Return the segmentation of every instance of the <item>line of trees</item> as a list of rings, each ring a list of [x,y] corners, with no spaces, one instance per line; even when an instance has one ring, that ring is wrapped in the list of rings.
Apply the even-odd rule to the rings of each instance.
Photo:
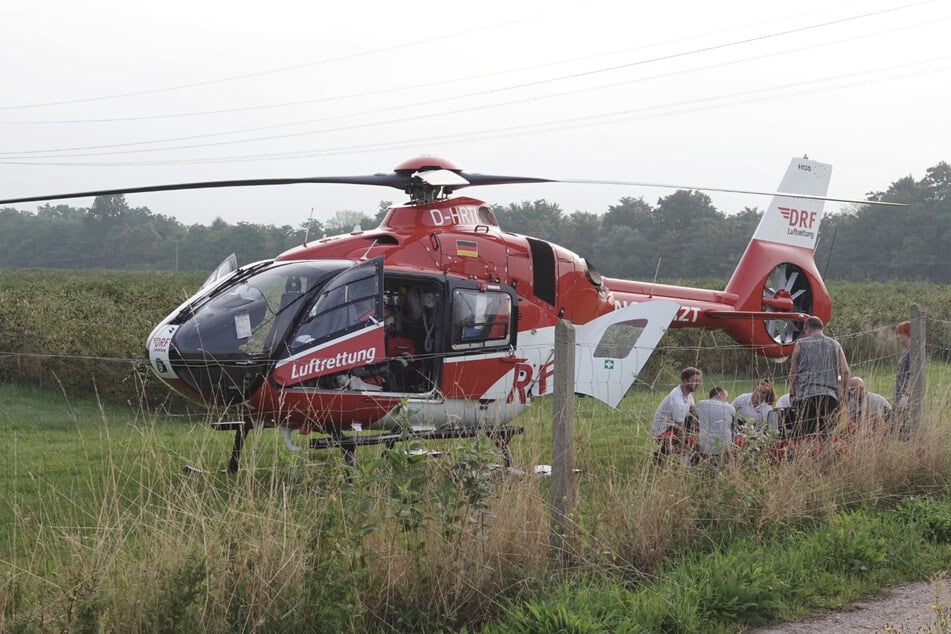
[[[242,222],[230,224],[219,218],[210,225],[186,225],[171,217],[154,213],[146,207],[130,207],[122,195],[98,196],[90,208],[77,208],[62,204],[42,206],[34,213],[8,208],[0,209],[0,268],[42,268],[189,271],[210,271],[232,252],[241,264],[272,257],[309,239],[351,231],[357,223],[364,228],[377,225],[378,221],[364,213],[340,211],[329,222],[307,221],[298,227],[266,225]]]
[[[215,221],[210,225],[188,225],[144,207],[131,208],[122,195],[97,197],[89,209],[47,204],[34,213],[8,208],[0,209],[0,268],[101,268],[127,270],[208,271],[234,251],[241,263],[264,259],[316,237],[352,231],[353,226],[376,227],[390,203],[382,200],[375,214],[341,210],[329,222],[309,221],[297,227]],[[604,213],[577,211],[567,215],[558,205],[541,199],[495,207],[502,229],[553,241],[589,258],[604,274],[620,277],[673,279],[729,276],[763,213],[754,207],[728,214],[714,208],[708,195],[697,191],[676,191],[652,205],[640,198],[623,198]],[[920,181],[908,176],[895,181],[886,191],[869,194],[877,199],[910,203],[908,208],[861,206],[825,217],[816,256],[820,269],[828,279],[859,281],[917,280],[944,283],[951,278],[951,166],[943,161],[930,169]]]

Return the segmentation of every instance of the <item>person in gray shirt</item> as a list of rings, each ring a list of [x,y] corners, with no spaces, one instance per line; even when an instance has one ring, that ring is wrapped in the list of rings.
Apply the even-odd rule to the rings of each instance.
[[[699,432],[697,444],[697,450],[701,459],[719,460],[728,455],[734,449],[734,430],[737,418],[736,410],[728,401],[728,393],[723,387],[715,387],[710,391],[709,398],[696,403]]]
[[[828,440],[836,428],[839,405],[844,399],[850,376],[849,366],[841,346],[838,342],[824,334],[824,324],[820,318],[811,315],[805,322],[803,336],[796,341],[792,355],[789,380],[790,396],[796,409],[796,422],[793,436],[797,439],[813,436],[823,440]]]
[[[867,391],[864,381],[860,377],[854,376],[850,379],[847,395],[850,427],[857,431],[862,429],[871,430],[884,430],[889,420],[892,410],[891,404],[881,395]]]
[[[891,426],[893,433],[897,433],[899,438],[903,440],[910,439],[912,429],[911,412],[912,377],[911,366],[911,321],[903,321],[896,326],[896,333],[899,341],[905,349],[900,358],[896,379],[894,397],[894,409],[892,413]]]

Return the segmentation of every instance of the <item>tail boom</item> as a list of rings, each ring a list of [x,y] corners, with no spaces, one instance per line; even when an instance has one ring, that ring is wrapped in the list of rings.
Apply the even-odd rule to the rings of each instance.
[[[813,314],[828,322],[832,311],[831,299],[814,261],[814,253],[823,212],[823,202],[831,177],[831,166],[806,159],[793,158],[779,188],[784,194],[775,196],[763,216],[725,290],[720,291],[605,278],[604,285],[610,292],[616,309],[654,299],[669,299],[680,303],[670,327],[678,328],[693,327],[725,331],[738,342],[767,357],[780,358],[789,356],[804,320]],[[795,194],[803,194],[812,198],[800,198]]]

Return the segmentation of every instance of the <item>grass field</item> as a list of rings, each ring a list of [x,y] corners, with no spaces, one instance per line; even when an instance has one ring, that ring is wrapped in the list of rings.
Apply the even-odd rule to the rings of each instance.
[[[716,470],[651,464],[650,418],[667,385],[632,393],[615,412],[589,398],[576,401],[575,464],[580,469],[568,571],[551,566],[548,549],[548,481],[532,477],[499,479],[484,467],[500,461],[490,442],[443,441],[444,458],[428,460],[370,447],[358,449],[358,470],[348,472],[338,452],[289,452],[277,432],[251,433],[238,475],[217,473],[226,464],[233,436],[209,430],[207,418],[168,417],[27,388],[0,386],[0,428],[7,432],[0,459],[0,631],[440,631],[484,627],[492,631],[730,631],[835,604],[890,582],[924,577],[951,566],[951,505],[945,502],[951,467],[951,431],[947,427],[950,366],[936,363],[929,368],[929,424],[922,443],[902,443],[863,436],[831,464],[806,458],[778,465],[750,459]],[[550,462],[550,401],[543,399],[515,422],[527,430],[511,444],[517,467]],[[874,391],[889,394],[890,367],[871,363],[856,365]],[[751,388],[752,381],[707,375],[703,391],[719,383],[736,395]],[[186,463],[210,472],[185,475]]]

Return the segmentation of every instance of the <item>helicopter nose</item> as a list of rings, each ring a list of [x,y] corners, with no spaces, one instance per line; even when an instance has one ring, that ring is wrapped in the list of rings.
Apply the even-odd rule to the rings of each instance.
[[[169,361],[169,354],[171,347],[171,341],[178,326],[160,325],[150,335],[146,345],[151,366],[154,372],[161,378],[176,378]]]
[[[228,350],[210,351],[206,346],[197,323],[193,319],[178,325],[161,325],[154,330],[148,341],[149,361],[153,372],[167,385],[184,396],[205,405],[211,404],[230,405],[243,402],[259,388],[270,366],[268,359],[257,359]]]
[[[180,378],[173,367],[171,357],[173,353],[172,342],[178,325],[169,325],[164,322],[153,330],[146,344],[150,366],[155,375],[166,385],[186,398],[199,403],[207,403],[207,399]]]

